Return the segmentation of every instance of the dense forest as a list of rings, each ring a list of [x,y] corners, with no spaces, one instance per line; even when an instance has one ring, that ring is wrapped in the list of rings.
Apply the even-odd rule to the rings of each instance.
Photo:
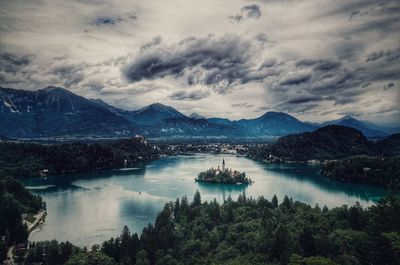
[[[158,157],[158,151],[151,146],[146,144],[143,138],[133,138],[106,142],[57,144],[49,145],[32,143],[10,142],[0,142],[0,175],[19,177],[39,176],[41,170],[47,169],[49,174],[66,173],[115,168],[121,168],[125,166],[131,166],[140,161],[149,161]]]
[[[326,207],[312,206],[285,197],[279,205],[276,195],[270,201],[262,197],[257,199],[247,198],[243,193],[236,202],[229,198],[222,204],[215,201],[209,202],[201,202],[201,195],[197,192],[190,204],[186,197],[166,204],[153,225],[149,224],[140,235],[130,233],[126,226],[121,235],[93,247],[91,251],[75,247],[68,243],[60,243],[56,241],[36,243],[29,249],[26,264],[41,262],[46,265],[61,264],[128,264],[147,265],[156,264],[160,265],[187,264],[229,264],[233,265],[262,264],[318,265],[393,264],[400,264],[400,197],[390,194],[371,207],[364,209],[357,203],[351,207],[345,206],[330,209]]]
[[[275,143],[266,145],[258,145],[249,149],[247,156],[253,159],[260,160],[267,160],[275,162],[284,161],[304,161],[316,159],[317,160],[323,160],[343,158],[360,155],[366,155],[373,156],[378,155],[391,156],[400,154],[400,134],[394,134],[383,140],[374,143],[367,140],[361,132],[352,128],[342,126],[330,125],[311,132],[290,135],[279,138]]]
[[[24,185],[18,181],[10,177],[0,177],[0,250],[0,260],[4,260],[8,246],[15,242],[23,242],[27,239],[28,235],[26,227],[22,223],[22,213],[34,213],[43,208],[44,207],[41,197],[33,195],[25,189]]]
[[[384,158],[376,157],[358,157],[349,159],[334,161],[324,164],[321,169],[322,175],[336,180],[349,182],[362,183],[381,186],[392,189],[400,190],[400,157],[388,157]]]

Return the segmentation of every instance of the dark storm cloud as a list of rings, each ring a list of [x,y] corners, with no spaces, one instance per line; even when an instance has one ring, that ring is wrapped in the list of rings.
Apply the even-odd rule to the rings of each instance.
[[[227,36],[221,37],[209,36],[204,38],[189,38],[171,46],[166,46],[150,49],[143,53],[133,60],[133,62],[122,69],[125,77],[131,82],[135,82],[143,80],[150,80],[162,78],[169,76],[176,78],[182,78],[186,81],[188,85],[201,84],[222,87],[227,87],[234,84],[241,84],[256,80],[260,80],[264,77],[263,73],[255,74],[251,64],[252,48],[251,43],[243,40],[237,36]]]
[[[318,96],[300,96],[302,97],[297,97],[292,99],[286,102],[289,104],[301,104],[310,102],[321,101],[322,99],[322,97]]]
[[[339,33],[343,36],[356,36],[365,33],[374,32],[382,35],[383,37],[390,33],[398,31],[400,15],[400,2],[397,0],[383,0],[379,1],[371,0],[357,0],[355,1],[349,1],[336,6],[338,7],[330,10],[326,13],[321,14],[317,17],[335,16],[340,17],[348,17],[348,21],[349,25],[348,29]]]
[[[385,61],[389,62],[397,60],[400,58],[400,47],[399,49],[393,50],[383,50],[375,52],[373,52],[367,55],[366,59],[366,63],[367,62],[375,61],[379,59],[384,58]]]
[[[240,22],[249,19],[258,19],[261,15],[261,10],[259,6],[255,4],[251,4],[253,5],[247,5],[241,8],[240,13],[232,16],[230,16],[227,18],[236,22]]]
[[[349,18],[353,19],[356,17],[377,15],[388,14],[398,14],[399,4],[397,0],[382,0],[378,1],[374,0],[356,0],[352,1],[348,1],[343,4],[339,5],[335,8],[330,10],[324,14],[324,16],[331,15],[339,15],[348,14]]]
[[[27,54],[23,55],[19,55],[11,53],[0,53],[0,71],[3,71],[9,73],[14,73],[20,70],[26,66],[30,64],[35,57],[34,55]]]
[[[157,36],[155,37],[149,42],[148,42],[141,46],[140,50],[143,51],[147,49],[151,48],[160,44],[161,44],[162,40],[162,37],[161,36]]]
[[[86,76],[85,69],[91,67],[87,64],[83,63],[79,64],[64,64],[51,67],[49,71],[47,72],[51,75],[56,76],[63,85],[64,86],[68,88],[73,85],[75,85],[79,83],[83,80],[84,80]]]
[[[276,41],[272,40],[264,33],[261,33],[255,36],[255,40],[259,42],[264,46],[271,48],[272,47],[276,44]]]
[[[123,19],[119,17],[98,17],[89,24],[99,26],[109,25],[113,25],[117,24],[117,23],[122,21]]]
[[[333,97],[329,99],[334,101],[334,106],[337,106],[344,105],[352,103],[357,102],[357,98],[356,97],[344,96],[336,96],[338,97]]]
[[[376,86],[368,87],[372,84],[383,81],[398,80],[400,76],[398,71],[399,67],[398,60],[394,60],[392,64],[380,63],[386,59],[380,59],[386,56],[392,58],[394,53],[392,52],[379,52],[367,57],[375,59],[367,62],[360,58],[364,63],[354,63],[344,60],[340,61],[332,58],[326,59],[315,59],[303,58],[286,65],[280,72],[280,80],[272,87],[276,94],[277,101],[280,102],[276,107],[282,110],[290,111],[294,112],[311,110],[314,107],[318,108],[318,102],[323,101],[331,101],[334,106],[341,106],[354,103],[359,101],[361,96],[368,91],[372,90]],[[308,93],[308,96],[297,96],[304,93]],[[291,105],[308,105],[300,107]],[[286,92],[291,91],[291,93]]]
[[[283,86],[288,85],[286,86],[297,85],[304,83],[310,80],[312,75],[310,72],[290,72],[284,76],[280,81],[279,84]]]
[[[295,63],[296,67],[308,67],[312,66],[314,70],[321,71],[332,71],[337,69],[341,66],[341,62],[329,59],[322,59],[318,60],[310,59],[304,59],[300,60]]]
[[[319,100],[318,99],[307,101],[306,97],[309,97],[307,96],[303,96],[305,97],[294,98],[293,100],[285,101],[286,100],[281,101],[274,105],[269,108],[265,108],[268,110],[280,111],[290,113],[296,113],[298,114],[307,112],[316,108],[318,108],[319,104]]]
[[[182,90],[180,91],[174,92],[174,93],[170,95],[170,98],[174,100],[199,100],[207,97],[211,94],[207,91],[200,90],[196,90],[188,92]]]
[[[122,15],[110,16],[99,16],[93,19],[89,24],[95,26],[100,26],[98,27],[105,26],[113,26],[121,22],[131,20],[135,20],[137,19],[137,15],[136,14],[132,12],[129,12]]]
[[[266,59],[261,65],[259,69],[268,68],[274,67],[277,63],[277,60],[274,58],[268,58],[270,59]]]
[[[392,32],[396,30],[400,24],[399,20],[400,16],[400,12],[398,15],[391,17],[384,17],[364,23],[357,27],[355,27],[351,29],[346,32],[345,33],[349,35],[354,35],[362,33],[367,32],[373,31],[381,33],[383,35],[388,32]]]

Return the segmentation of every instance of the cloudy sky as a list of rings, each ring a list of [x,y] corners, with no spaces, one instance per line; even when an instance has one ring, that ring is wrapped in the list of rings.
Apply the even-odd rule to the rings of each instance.
[[[400,122],[400,2],[381,0],[262,0],[255,1],[233,0],[109,1],[105,0],[0,0],[0,86],[32,90],[52,85],[66,88],[77,94],[91,98],[100,98],[109,103],[125,109],[136,109],[155,102],[173,106],[187,115],[194,111],[208,117],[217,116],[235,119],[256,117],[268,111],[284,111],[303,120],[318,121],[338,118],[345,114],[381,123]]]

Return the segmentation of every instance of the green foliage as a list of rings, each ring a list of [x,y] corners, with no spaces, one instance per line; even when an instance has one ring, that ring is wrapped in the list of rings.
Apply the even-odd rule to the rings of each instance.
[[[49,145],[30,143],[0,142],[0,175],[4,175],[16,177],[20,177],[39,176],[40,170],[48,169],[50,174],[64,173],[116,168],[121,168],[125,166],[131,166],[140,161],[150,161],[158,156],[157,151],[151,147],[135,139],[125,139],[107,142],[59,144]]]
[[[82,252],[82,250],[68,242],[64,242],[60,243],[55,240],[51,240],[53,241],[48,241],[33,243],[29,249],[26,257],[25,264],[30,264],[41,263],[44,265],[56,265],[65,263],[74,255]]]
[[[13,242],[25,242],[28,236],[28,234],[26,226],[22,224],[22,213],[34,213],[43,208],[43,204],[42,199],[38,196],[33,195],[28,191],[25,188],[21,182],[9,177],[0,177],[0,237],[5,235],[6,239],[5,242],[0,242],[0,260],[4,258],[6,253],[5,249]]]
[[[376,142],[369,141],[364,137],[360,131],[352,128],[341,126],[332,125],[320,128],[312,132],[307,132],[298,134],[294,134],[281,137],[273,144],[259,145],[252,146],[247,152],[248,157],[258,160],[264,160],[280,162],[281,161],[305,161],[313,159],[321,160],[336,159],[362,155],[373,156],[393,156],[400,155],[400,134],[394,134],[383,140]]]
[[[102,253],[97,251],[94,251],[90,252],[83,252],[76,254],[69,259],[65,264],[68,265],[116,265],[116,264],[113,260],[113,259]]]
[[[321,172],[324,176],[337,180],[349,182],[363,183],[381,186],[398,190],[400,190],[400,157],[389,157],[385,158],[375,157],[359,157],[355,158],[347,159],[327,163],[322,167]]]
[[[245,173],[236,171],[231,172],[227,170],[223,171],[219,171],[212,169],[208,169],[210,170],[204,171],[199,173],[198,178],[197,180],[200,181],[214,183],[235,184],[239,183],[244,184],[251,184],[251,179],[247,178]]]
[[[193,202],[193,206],[200,206],[201,204],[201,196],[198,190],[197,190],[194,196]]]
[[[259,160],[285,161],[289,160],[294,161],[306,161],[312,159],[334,159],[357,155],[373,155],[377,153],[377,148],[364,137],[358,130],[351,128],[342,126],[330,125],[318,129],[312,132],[307,132],[298,134],[294,134],[281,137],[273,144],[257,146],[250,148],[247,155],[252,158]]]
[[[256,200],[247,197],[243,194],[236,202],[229,198],[221,205],[215,201],[202,203],[198,193],[192,204],[188,203],[186,197],[173,203],[167,203],[156,219],[155,225],[149,225],[144,228],[139,240],[136,234],[132,235],[126,226],[119,238],[110,240],[103,243],[100,250],[118,264],[141,264],[145,265],[178,264],[256,264],[324,265],[389,264],[400,264],[400,228],[399,221],[400,198],[393,195],[387,197],[365,210],[358,203],[351,207],[344,206],[331,209],[325,207],[322,211],[318,206],[312,207],[286,197],[279,206],[261,197]],[[74,256],[85,258],[88,253],[79,254]],[[77,257],[71,260],[78,262]]]

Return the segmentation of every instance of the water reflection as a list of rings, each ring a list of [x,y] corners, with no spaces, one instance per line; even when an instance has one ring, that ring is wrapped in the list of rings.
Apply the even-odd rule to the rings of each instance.
[[[215,184],[202,182],[198,182],[198,189],[200,193],[201,194],[205,194],[209,193],[216,194],[221,193],[222,195],[223,200],[227,200],[225,199],[231,194],[236,194],[245,192],[245,191],[249,185],[235,185],[229,184],[231,185],[225,184]]]
[[[338,194],[343,193],[351,197],[356,197],[366,201],[372,200],[375,201],[390,191],[384,191],[382,188],[369,185],[349,183],[341,182],[329,179],[319,174],[320,168],[321,167],[313,165],[313,166],[302,164],[266,164],[260,163],[265,169],[270,171],[275,172],[284,177],[289,178],[295,179],[296,181],[301,182],[312,184],[319,188],[329,192]]]

